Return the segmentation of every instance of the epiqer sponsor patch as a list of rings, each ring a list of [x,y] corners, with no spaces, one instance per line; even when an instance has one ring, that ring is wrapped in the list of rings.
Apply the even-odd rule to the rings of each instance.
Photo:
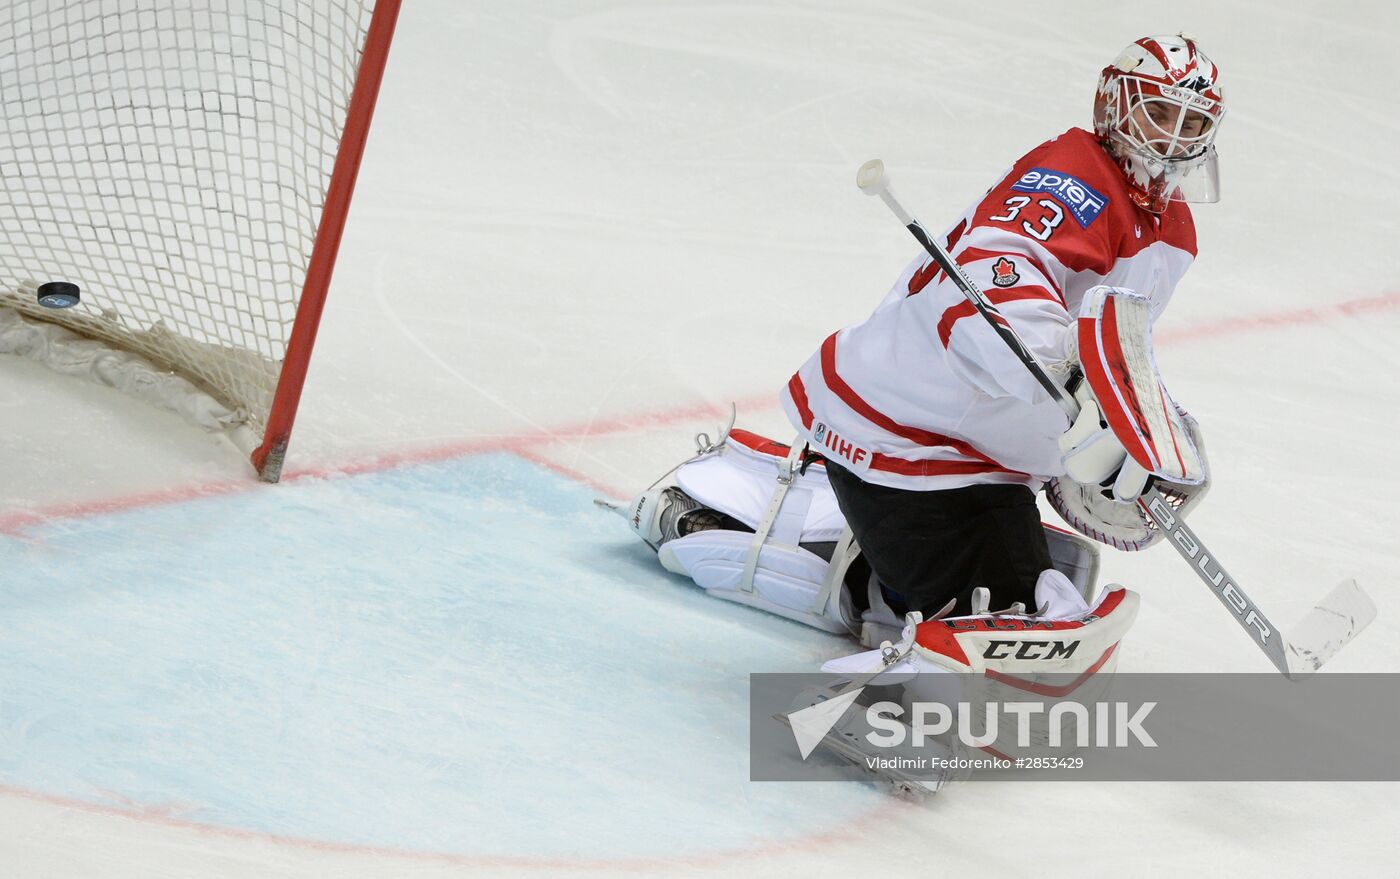
[[[1067,208],[1082,228],[1087,228],[1110,202],[1107,198],[1075,176],[1059,171],[1043,168],[1033,168],[1025,173],[1011,188],[1020,192],[1048,194]]]

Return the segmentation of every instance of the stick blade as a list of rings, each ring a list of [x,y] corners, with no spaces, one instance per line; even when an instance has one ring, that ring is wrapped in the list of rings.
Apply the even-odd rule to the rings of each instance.
[[[1353,578],[1342,582],[1314,606],[1291,631],[1286,643],[1290,678],[1306,677],[1316,671],[1377,617],[1377,609],[1373,601],[1360,587]]]

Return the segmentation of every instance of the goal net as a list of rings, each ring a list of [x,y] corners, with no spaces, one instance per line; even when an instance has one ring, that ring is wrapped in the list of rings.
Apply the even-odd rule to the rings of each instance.
[[[161,370],[175,371],[231,410],[264,438],[253,459],[265,478],[276,481],[394,24],[400,0],[8,0],[0,5],[0,305],[141,355]],[[75,282],[82,289],[80,304],[64,310],[40,306],[34,287],[49,281]]]

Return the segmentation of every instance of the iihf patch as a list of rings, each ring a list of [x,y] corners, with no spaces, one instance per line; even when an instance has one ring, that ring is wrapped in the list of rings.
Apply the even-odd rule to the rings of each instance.
[[[1020,279],[1014,262],[1003,255],[992,267],[994,272],[993,284],[1000,288],[1009,288],[1019,283]]]
[[[814,425],[813,436],[814,440],[819,444],[823,443],[827,430],[825,423],[818,422]]]
[[[1087,228],[1099,215],[1108,204],[1110,200],[1078,178],[1063,172],[1042,168],[1033,168],[1025,173],[1010,189],[1017,191],[1048,194],[1067,207],[1082,228]]]

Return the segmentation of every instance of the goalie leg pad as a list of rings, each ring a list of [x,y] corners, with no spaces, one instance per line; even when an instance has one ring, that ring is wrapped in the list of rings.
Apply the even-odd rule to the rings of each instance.
[[[730,516],[756,530],[762,525],[775,493],[775,484],[792,452],[792,448],[741,429],[734,429],[714,454],[704,456],[681,466],[676,473],[676,483],[691,497],[705,506]],[[800,522],[799,536],[800,542],[826,542],[838,540],[846,525],[827,479],[824,464],[818,461],[808,466],[795,468],[790,475],[792,493],[808,492],[808,505]]]
[[[1089,602],[1093,597],[1100,565],[1100,554],[1097,546],[1085,538],[1048,524],[1043,524],[1053,568],[1063,574],[1076,589],[1085,602]],[[1039,598],[1039,581],[1037,587],[1037,598]]]
[[[1037,583],[1036,596],[1045,612],[1038,614],[986,614],[921,621],[915,630],[911,651],[899,663],[889,666],[887,674],[894,675],[936,671],[978,674],[1017,675],[1058,674],[1078,675],[1109,670],[1116,661],[1116,647],[1136,618],[1140,599],[1137,593],[1119,586],[1108,587],[1093,605],[1086,604],[1073,584],[1058,571],[1046,570]],[[824,672],[848,674],[879,667],[881,652],[874,650],[832,660],[822,666]]]
[[[988,614],[916,622],[906,632],[898,661],[886,664],[889,647],[829,661],[821,669],[847,680],[859,678],[866,684],[902,688],[901,703],[907,715],[913,715],[915,703],[937,703],[958,711],[959,729],[946,742],[1010,758],[1071,753],[1088,731],[1076,714],[1056,712],[1054,705],[1063,698],[1083,706],[1095,704],[1105,693],[1118,658],[1120,641],[1137,616],[1139,597],[1123,587],[1109,587],[1092,607],[1086,606],[1073,585],[1055,571],[1045,571],[1037,585],[1037,598],[1045,609],[1039,616]],[[990,717],[1008,703],[1040,702],[1043,710],[1022,716],[1020,725],[992,727]]]
[[[828,631],[857,634],[863,644],[873,646],[900,632],[904,622],[889,608],[875,577],[847,584],[847,570],[858,553],[820,462],[802,471],[792,467],[792,449],[742,430],[733,430],[719,448],[679,467],[676,480],[685,491],[666,486],[652,488],[637,498],[626,512],[634,531],[656,550],[665,569],[689,577],[715,597],[752,606]],[[1078,593],[1087,599],[1095,587],[1098,569],[1098,549],[1084,539],[1048,525],[1044,527],[1053,566],[1069,578]],[[716,510],[759,533],[724,529],[687,531],[677,526],[684,517],[695,511]],[[831,563],[800,545],[838,541]],[[857,613],[850,588],[863,589],[865,611]]]
[[[838,588],[830,598],[823,595],[830,564],[802,547],[769,543],[760,549],[750,589],[743,588],[747,560],[754,535],[746,532],[715,530],[694,533],[662,545],[658,555],[667,569],[688,575],[710,595],[761,609],[830,632],[846,634],[859,628],[859,614],[854,611],[848,591]]]

